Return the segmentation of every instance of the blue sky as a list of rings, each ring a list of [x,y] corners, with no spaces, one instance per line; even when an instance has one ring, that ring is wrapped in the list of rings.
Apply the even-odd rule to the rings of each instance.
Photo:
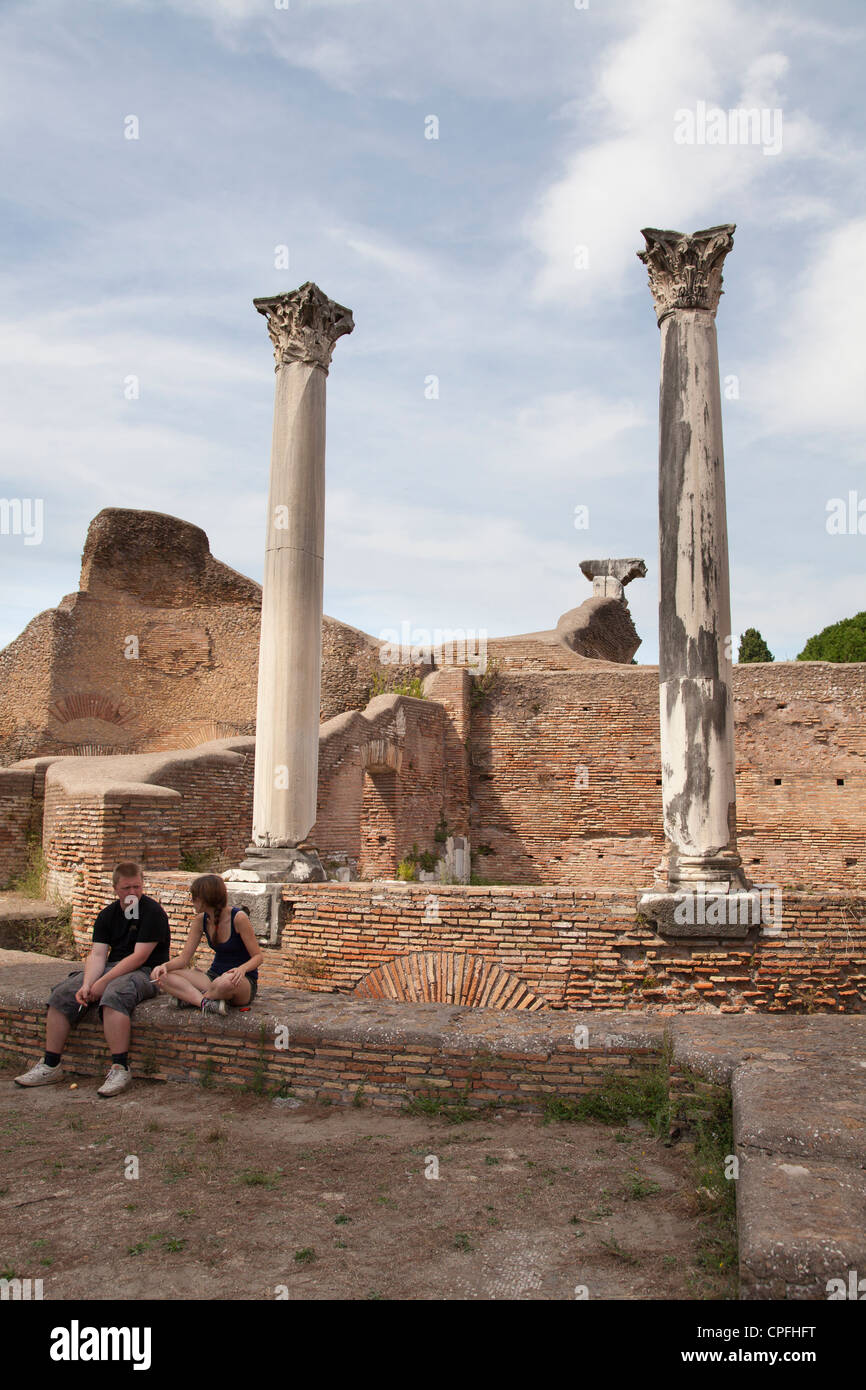
[[[866,294],[862,79],[866,14],[858,3],[752,5],[733,0],[655,0],[655,4],[559,0],[291,0],[286,11],[265,0],[6,0],[0,14],[2,193],[0,299],[2,496],[44,499],[43,543],[0,535],[0,646],[13,639],[33,616],[75,590],[86,525],[103,506],[129,506],[174,514],[203,526],[217,558],[260,580],[273,398],[272,348],[251,300],[313,281],[355,313],[355,334],[338,342],[329,379],[325,611],[374,634],[396,626],[485,628],[491,636],[546,628],[591,593],[578,562],[608,555],[645,557],[650,573],[627,591],[647,662],[656,658],[658,332],[644,268],[636,259],[642,225],[692,230],[728,221],[738,224],[718,317],[721,376],[737,379],[724,410],[734,633],[757,625],[778,658],[793,658],[813,631],[864,608],[864,535],[828,535],[827,502],[866,489],[863,464]],[[782,146],[677,144],[674,113],[699,104],[781,111]],[[589,530],[574,529],[575,507],[589,507]],[[140,398],[125,399],[124,381],[138,376]],[[439,399],[425,397],[425,380],[439,377]],[[138,118],[138,140],[124,138],[127,117]]]

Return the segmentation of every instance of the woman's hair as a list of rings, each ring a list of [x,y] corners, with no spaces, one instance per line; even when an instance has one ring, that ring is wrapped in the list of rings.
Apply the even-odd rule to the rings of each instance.
[[[190,886],[191,899],[203,902],[205,906],[217,915],[221,913],[227,902],[227,891],[225,883],[219,875],[213,874],[206,874],[195,879]]]

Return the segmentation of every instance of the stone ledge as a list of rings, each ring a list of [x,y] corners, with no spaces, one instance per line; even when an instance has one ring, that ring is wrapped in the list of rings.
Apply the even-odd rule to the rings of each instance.
[[[135,1025],[171,1035],[258,1039],[263,1026],[272,1035],[277,1026],[286,1026],[290,1042],[317,1044],[347,1043],[396,1047],[421,1044],[446,1050],[541,1057],[556,1051],[661,1051],[664,1035],[664,1020],[613,1014],[535,1013],[449,1005],[357,1000],[350,996],[275,987],[261,989],[252,1009],[247,1012],[232,1011],[227,1017],[209,1016],[206,1026],[195,1010],[178,1010],[168,998],[157,998],[136,1009]],[[0,1006],[23,1011],[43,1009],[51,988],[82,963],[0,950]],[[575,1046],[575,1028],[586,1029],[588,1049]]]
[[[794,1163],[816,1159],[851,1162],[866,1170],[866,1061],[855,1057],[832,1059],[816,1056],[806,1061],[767,1060],[743,1062],[735,1071],[732,1083],[735,1133],[739,1144],[789,1159]]]
[[[866,1271],[866,1173],[858,1164],[811,1158],[801,1161],[776,1154],[757,1152],[742,1154],[738,1193],[739,1255],[742,1298],[826,1300],[828,1280],[841,1278],[847,1286],[849,1271]]]

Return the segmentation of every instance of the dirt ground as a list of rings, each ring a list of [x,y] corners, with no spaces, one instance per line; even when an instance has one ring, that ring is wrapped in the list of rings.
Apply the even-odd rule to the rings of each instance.
[[[12,1085],[16,1068],[0,1069],[0,1277],[42,1278],[45,1299],[310,1299],[513,1300],[726,1298],[736,1294],[728,1277],[707,1272],[701,1253],[702,1219],[687,1144],[666,1147],[634,1119],[620,1129],[596,1123],[553,1123],[499,1112],[462,1124],[371,1108],[340,1108],[136,1080],[128,1092],[107,1101],[95,1096],[99,1080],[67,1078],[54,1086],[25,1091]]]

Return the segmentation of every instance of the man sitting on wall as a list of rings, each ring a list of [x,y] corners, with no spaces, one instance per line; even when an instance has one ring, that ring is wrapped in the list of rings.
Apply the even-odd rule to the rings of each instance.
[[[170,931],[167,916],[160,903],[144,894],[141,867],[133,862],[121,862],[114,869],[112,881],[117,899],[99,913],[93,928],[93,945],[83,968],[73,972],[53,990],[48,1003],[45,1058],[14,1080],[18,1086],[28,1087],[54,1083],[62,1078],[61,1056],[71,1028],[94,1006],[98,1006],[113,1064],[97,1094],[105,1098],[122,1092],[131,1082],[128,1058],[132,1014],[137,1004],[159,993],[151,978],[152,968],[170,959]]]

